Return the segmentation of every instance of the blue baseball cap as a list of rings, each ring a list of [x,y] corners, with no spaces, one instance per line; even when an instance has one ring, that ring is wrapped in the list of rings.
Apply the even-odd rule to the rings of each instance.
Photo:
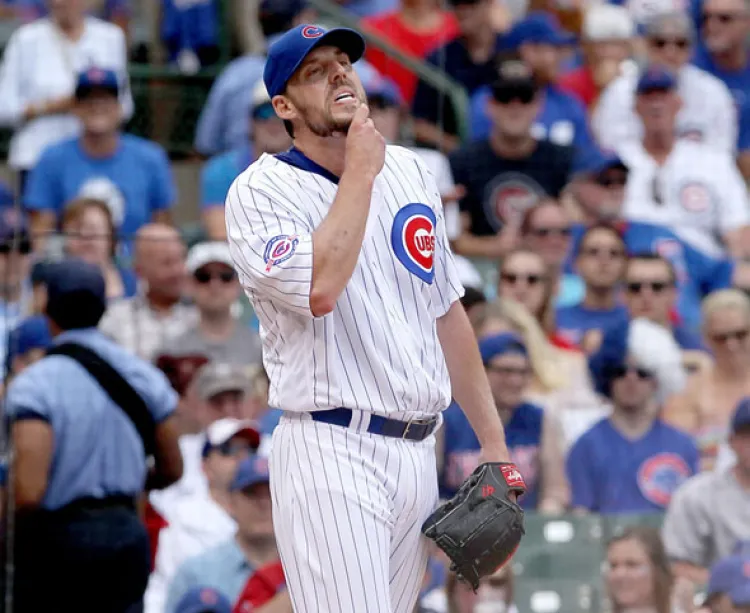
[[[736,432],[741,429],[750,426],[750,397],[745,397],[739,401],[736,407],[732,418],[731,427],[732,432]]]
[[[528,14],[525,19],[518,22],[502,40],[502,45],[507,49],[516,49],[521,45],[527,43],[547,44],[557,46],[573,45],[576,41],[575,35],[563,29],[555,17],[548,13],[536,11]]]
[[[711,566],[709,579],[706,591],[706,601],[717,595],[728,594],[742,584],[750,582],[750,557],[741,555],[733,555],[720,559]]]
[[[750,578],[742,584],[733,589],[729,594],[730,599],[734,607],[746,607],[750,606]]]
[[[79,99],[84,97],[94,89],[102,89],[110,91],[116,96],[119,92],[119,81],[116,73],[114,70],[91,67],[79,74],[75,91],[75,97]]]
[[[628,171],[627,167],[619,156],[613,152],[595,150],[582,161],[579,172],[583,174],[598,176],[608,170],[615,168],[619,168]]]
[[[230,486],[230,491],[240,491],[259,484],[265,483],[269,483],[268,463],[267,459],[256,454],[245,459],[239,464],[233,480]]]
[[[67,330],[93,327],[97,326],[106,308],[107,301],[105,281],[99,267],[76,257],[49,265],[47,272],[47,296],[46,315],[62,329]]]
[[[51,344],[52,340],[47,319],[43,316],[37,315],[25,319],[11,332],[8,345],[8,363],[10,364],[14,357],[24,354],[33,349],[47,349]]]
[[[517,353],[526,356],[528,355],[526,347],[522,339],[514,333],[500,333],[480,339],[479,344],[480,353],[484,364],[488,364],[491,359],[497,356],[509,353]]]
[[[268,93],[271,98],[282,93],[290,79],[309,53],[316,48],[323,45],[330,45],[338,48],[347,54],[353,63],[360,59],[364,53],[365,47],[365,40],[357,31],[347,28],[336,28],[328,30],[319,26],[308,24],[303,24],[288,31],[270,46],[264,70],[263,77]]]
[[[232,606],[228,598],[215,589],[210,587],[198,587],[192,589],[185,593],[178,603],[174,610],[174,613],[232,613]]]
[[[677,83],[676,79],[673,73],[666,68],[659,66],[649,66],[641,74],[638,81],[636,90],[638,94],[656,90],[670,90],[675,88]]]
[[[358,63],[355,69],[359,77],[368,98],[374,98],[379,97],[386,103],[392,106],[401,106],[403,102],[396,85],[389,79],[384,77],[371,65],[364,61]]]

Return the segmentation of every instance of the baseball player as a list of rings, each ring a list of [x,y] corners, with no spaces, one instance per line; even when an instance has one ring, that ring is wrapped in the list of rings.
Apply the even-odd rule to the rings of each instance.
[[[352,64],[364,54],[365,42],[356,31],[303,25],[288,32],[270,47],[263,77],[276,112],[293,138],[293,147],[283,154],[263,155],[236,179],[227,195],[226,216],[229,243],[238,273],[260,321],[265,366],[270,377],[270,404],[285,411],[273,435],[270,464],[275,531],[294,610],[306,613],[411,613],[426,567],[427,543],[420,530],[438,500],[434,432],[453,393],[477,433],[485,461],[507,463],[509,455],[470,324],[458,300],[463,293],[445,235],[445,224],[437,184],[418,156],[401,147],[387,146],[369,118],[365,94]],[[501,465],[513,499],[524,485],[514,466]]]

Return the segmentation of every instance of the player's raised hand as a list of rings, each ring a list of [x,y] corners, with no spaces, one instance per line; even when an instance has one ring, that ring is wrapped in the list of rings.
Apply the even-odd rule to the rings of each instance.
[[[366,104],[362,104],[356,111],[351,123],[347,137],[345,157],[345,169],[364,178],[374,179],[383,168],[385,156],[385,139],[376,129],[373,122],[369,117],[369,109]]]

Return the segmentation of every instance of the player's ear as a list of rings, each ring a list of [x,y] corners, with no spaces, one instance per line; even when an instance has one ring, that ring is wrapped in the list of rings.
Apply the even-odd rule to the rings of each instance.
[[[277,115],[279,117],[284,120],[291,120],[297,117],[297,111],[293,102],[287,97],[283,95],[277,95],[272,100],[272,104]]]

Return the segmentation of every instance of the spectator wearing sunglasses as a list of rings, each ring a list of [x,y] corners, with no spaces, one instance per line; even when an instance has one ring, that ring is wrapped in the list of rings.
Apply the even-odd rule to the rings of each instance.
[[[728,289],[712,293],[703,302],[702,308],[703,318],[702,332],[707,346],[711,353],[712,359],[708,367],[700,370],[691,377],[684,393],[675,397],[666,405],[664,417],[668,422],[692,435],[697,442],[701,453],[702,468],[706,470],[723,469],[734,463],[734,457],[727,444],[731,418],[737,404],[744,396],[750,396],[750,298],[740,290]]]
[[[697,46],[694,64],[721,80],[727,87],[733,97],[738,113],[739,132],[737,145],[738,155],[738,164],[743,175],[746,179],[750,178],[750,97],[747,93],[750,89],[750,65],[747,44],[748,35],[750,31],[750,13],[744,0],[706,0],[702,2],[701,25],[701,45]]]
[[[210,240],[226,241],[226,229],[224,205],[229,188],[236,177],[255,160],[265,153],[274,154],[286,150],[291,144],[291,140],[283,126],[282,120],[276,115],[264,84],[261,79],[252,90],[252,99],[248,121],[251,125],[249,140],[239,146],[208,159],[201,172],[201,215],[203,225]]]
[[[173,355],[204,355],[213,361],[238,365],[259,364],[261,360],[261,345],[259,335],[248,326],[241,323],[233,314],[233,308],[239,299],[241,290],[237,274],[234,270],[227,243],[215,241],[196,244],[188,253],[186,267],[189,276],[188,291],[199,313],[198,323],[178,336],[169,339],[162,350]]]
[[[576,511],[607,514],[663,512],[677,487],[698,471],[698,450],[689,436],[666,424],[657,417],[663,397],[675,388],[675,372],[681,368],[679,350],[667,331],[650,321],[638,319],[617,326],[605,332],[601,348],[588,362],[598,392],[611,402],[612,413],[583,434],[572,447],[567,458],[567,473],[573,498],[572,505]]]
[[[202,453],[202,467],[207,483],[207,493],[197,493],[194,497],[181,499],[166,518],[169,524],[160,534],[155,567],[149,581],[144,600],[145,613],[160,613],[164,611],[168,587],[178,568],[188,559],[232,538],[237,528],[236,522],[232,519],[230,487],[240,463],[254,453],[260,443],[260,435],[253,422],[229,418],[225,418],[214,422],[206,429]]]
[[[635,110],[643,125],[643,139],[622,143],[617,149],[618,156],[630,168],[622,214],[629,220],[666,226],[695,248],[714,258],[730,256],[740,258],[749,252],[750,208],[746,186],[733,158],[724,151],[680,136],[675,122],[684,102],[677,88],[678,82],[673,73],[661,66],[654,65],[645,69],[638,81],[635,99]]]
[[[544,97],[537,86],[529,66],[518,59],[509,58],[500,62],[496,80],[492,86],[492,96],[487,105],[493,124],[491,134],[488,138],[470,143],[451,153],[449,159],[455,183],[464,186],[466,193],[459,203],[462,220],[462,231],[452,244],[456,252],[467,257],[499,258],[517,246],[523,213],[544,198],[558,198],[570,177],[573,155],[573,148],[534,138],[532,127]]]
[[[695,31],[690,16],[682,11],[653,15],[644,26],[647,59],[649,64],[664,66],[676,75],[676,87],[683,102],[677,117],[676,135],[692,139],[733,156],[737,145],[737,113],[729,90],[719,79],[689,63],[694,50]],[[599,145],[607,149],[616,149],[626,142],[640,142],[644,132],[644,125],[635,112],[635,99],[639,76],[638,70],[629,70],[613,81],[603,92],[593,113],[591,124]]]

